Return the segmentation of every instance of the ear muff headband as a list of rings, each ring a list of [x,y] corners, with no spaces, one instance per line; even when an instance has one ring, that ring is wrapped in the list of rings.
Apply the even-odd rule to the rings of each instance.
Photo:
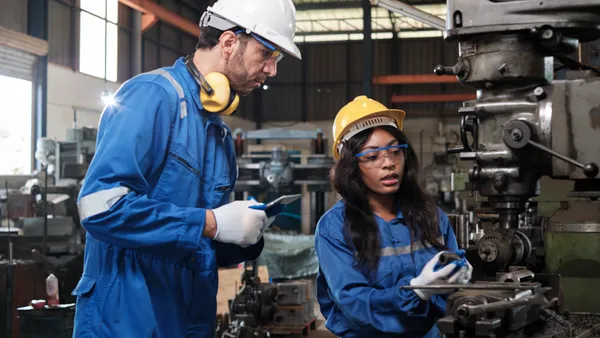
[[[221,73],[215,72],[207,74],[206,77],[201,74],[192,61],[193,59],[193,54],[186,56],[185,61],[186,67],[200,87],[200,100],[203,106],[207,111],[224,115],[231,115],[237,108],[239,104],[239,96],[231,90],[228,79]]]

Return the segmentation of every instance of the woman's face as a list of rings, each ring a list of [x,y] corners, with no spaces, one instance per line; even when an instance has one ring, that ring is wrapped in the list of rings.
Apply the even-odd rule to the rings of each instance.
[[[370,150],[392,146],[400,144],[392,135],[383,129],[379,128],[375,128],[369,139],[358,153],[367,153],[359,157],[358,161],[363,181],[369,190],[376,194],[383,195],[395,194],[399,189],[402,182],[405,160],[405,148],[393,148],[379,151],[367,152]]]

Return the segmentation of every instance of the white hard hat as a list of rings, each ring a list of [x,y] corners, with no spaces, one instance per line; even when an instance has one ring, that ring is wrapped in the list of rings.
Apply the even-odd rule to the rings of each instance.
[[[296,10],[292,0],[218,0],[211,8],[210,5],[200,19],[200,27],[212,27],[224,31],[232,28],[238,26],[245,28],[248,33],[252,32],[264,38],[280,47],[287,53],[301,60],[301,54],[299,49],[293,41],[295,33],[296,19]]]

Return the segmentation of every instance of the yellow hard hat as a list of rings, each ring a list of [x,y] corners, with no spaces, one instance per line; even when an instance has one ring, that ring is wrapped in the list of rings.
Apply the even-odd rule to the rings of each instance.
[[[336,161],[339,157],[339,152],[343,145],[343,142],[362,131],[374,127],[388,125],[393,126],[401,130],[403,129],[403,123],[406,113],[401,110],[389,109],[384,105],[377,101],[370,99],[363,95],[357,97],[340,109],[336,116],[332,127],[334,140],[332,149],[332,153]]]

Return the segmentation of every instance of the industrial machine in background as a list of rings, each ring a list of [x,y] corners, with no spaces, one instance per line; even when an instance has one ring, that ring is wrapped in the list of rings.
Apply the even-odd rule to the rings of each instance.
[[[301,334],[315,328],[315,322],[314,305],[316,301],[312,283],[306,280],[275,283],[263,283],[257,275],[257,264],[255,260],[250,264],[251,270],[245,265],[241,279],[242,283],[234,298],[229,301],[229,313],[218,315],[215,327],[215,338],[263,338],[278,335],[288,335]]]
[[[37,142],[35,156],[41,165],[41,170],[30,177],[0,177],[2,185],[0,189],[0,209],[4,226],[0,228],[0,301],[4,306],[0,310],[0,318],[8,318],[0,322],[0,336],[12,336],[12,332],[18,332],[16,304],[23,305],[34,299],[45,299],[45,289],[44,282],[47,276],[52,273],[59,279],[59,297],[62,304],[72,303],[76,300],[71,294],[81,275],[83,267],[83,254],[85,242],[85,231],[81,226],[76,204],[81,184],[95,151],[97,130],[92,128],[82,128],[67,130],[67,141],[56,141],[42,137]]]
[[[438,75],[454,75],[463,86],[474,89],[477,93],[476,100],[464,102],[458,113],[461,118],[461,147],[447,150],[451,154],[459,154],[461,160],[474,162],[467,176],[466,189],[478,195],[476,205],[464,209],[456,218],[456,230],[460,245],[466,250],[475,269],[475,284],[463,287],[450,296],[445,317],[438,322],[441,332],[449,337],[570,337],[576,334],[591,335],[576,330],[572,316],[566,320],[563,314],[584,309],[595,323],[600,321],[600,302],[595,291],[600,280],[600,179],[598,175],[600,159],[600,69],[580,62],[573,54],[581,53],[582,43],[592,44],[600,38],[600,0],[511,0],[448,0],[446,21],[395,0],[372,0],[373,3],[397,13],[409,16],[443,31],[445,41],[458,42],[459,58],[454,66],[438,65],[433,71]],[[542,176],[573,182],[573,188],[558,209],[549,217],[537,217],[539,205],[532,199],[539,194],[539,181]],[[548,323],[539,320],[552,313],[563,329],[548,333]],[[562,75],[561,81],[554,76],[559,70]]]
[[[237,129],[234,133],[234,138],[238,167],[238,177],[235,188],[236,199],[242,199],[243,192],[262,196],[261,200],[266,201],[272,200],[284,194],[301,193],[302,186],[305,185],[310,195],[310,217],[309,222],[311,226],[310,232],[313,233],[318,221],[327,208],[327,193],[331,191],[330,173],[334,160],[326,155],[327,142],[321,130],[311,131],[274,128],[249,131]],[[248,153],[246,149],[246,143],[252,140],[258,141],[279,140],[311,140],[313,152],[305,157],[305,164],[301,161],[304,156],[287,150],[281,146],[273,146],[271,153]],[[301,202],[300,200],[289,205],[287,212],[293,209],[300,218]],[[280,216],[275,221],[274,225],[290,221]]]
[[[79,218],[76,203],[81,184],[95,151],[96,129],[88,128],[67,130],[67,141],[63,142],[44,138],[38,139],[35,155],[42,167],[38,174],[26,180],[20,188],[4,191],[5,198],[2,204],[3,216],[12,218],[10,222],[14,230],[9,233],[0,234],[0,254],[8,255],[8,248],[7,241],[9,234],[13,243],[14,257],[26,259],[31,258],[31,250],[36,249],[46,255],[57,256],[67,254],[76,254],[83,251],[84,232],[79,223]]]
[[[269,268],[273,282],[261,282],[256,273],[257,261],[247,262],[253,269],[246,269],[242,277],[242,285],[233,299],[229,300],[229,313],[217,315],[216,338],[268,337],[278,335],[285,336],[306,333],[315,328],[314,306],[316,294],[311,281],[302,279],[316,273],[313,269],[317,254],[304,245],[308,240],[312,246],[313,240],[310,234],[297,235],[301,232],[314,233],[318,221],[327,208],[327,195],[331,190],[330,173],[334,160],[326,155],[327,142],[321,130],[311,131],[276,128],[249,131],[234,130],[234,138],[238,169],[238,177],[235,188],[235,199],[244,199],[251,195],[264,202],[276,199],[281,195],[303,193],[303,187],[308,191],[309,207],[309,231],[301,231],[302,207],[302,199],[289,204],[284,212],[278,215],[265,236],[265,249],[259,260]],[[293,140],[311,140],[310,155],[294,149],[287,149],[281,144]],[[249,141],[270,142],[270,151],[249,150]]]
[[[449,146],[454,146],[460,141],[457,133],[453,131],[449,132],[444,132],[444,124],[439,120],[437,133],[432,139],[432,154],[433,158],[431,163],[424,168],[424,183],[425,189],[429,195],[435,198],[441,208],[446,212],[453,212],[461,206],[457,204],[455,193],[452,189],[452,174],[457,170],[457,161],[456,157],[447,153],[446,150]]]

